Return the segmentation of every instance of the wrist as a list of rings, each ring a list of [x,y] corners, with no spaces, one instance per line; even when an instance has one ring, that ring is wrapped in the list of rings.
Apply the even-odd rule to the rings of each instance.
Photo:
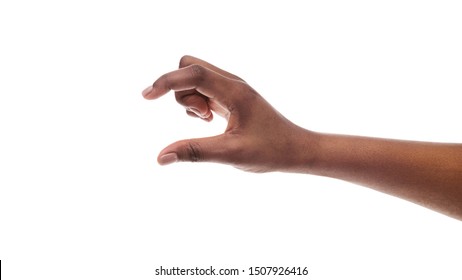
[[[287,171],[297,173],[305,173],[312,174],[319,158],[320,151],[322,138],[324,137],[323,134],[301,128],[300,129],[300,133],[295,137],[294,144],[290,149],[293,153],[288,153],[290,154],[291,162]]]

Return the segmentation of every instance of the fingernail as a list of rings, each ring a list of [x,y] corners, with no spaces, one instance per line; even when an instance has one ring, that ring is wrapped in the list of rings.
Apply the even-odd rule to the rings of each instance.
[[[158,161],[160,165],[167,165],[178,161],[178,157],[176,153],[168,153],[160,157]]]
[[[190,108],[188,109],[199,117],[202,117],[202,114],[199,112],[200,111],[194,108]]]
[[[190,111],[194,113],[199,117],[203,119],[205,119],[209,117],[211,113],[212,112],[208,112],[204,114],[202,113],[198,110],[194,108],[189,108]]]
[[[148,87],[142,91],[142,95],[145,96],[146,96],[151,92],[153,88],[152,85]]]

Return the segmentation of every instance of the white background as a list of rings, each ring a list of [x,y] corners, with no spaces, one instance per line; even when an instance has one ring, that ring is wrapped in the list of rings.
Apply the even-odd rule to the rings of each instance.
[[[202,58],[242,77],[291,120],[314,131],[430,141],[462,142],[460,95],[462,91],[462,7],[459,1],[257,1],[144,1],[4,1],[0,2],[0,255],[4,279],[171,279],[153,276],[159,266],[236,268],[245,269],[251,266],[308,266],[310,277],[268,277],[264,279],[461,279],[462,223],[411,203],[342,181],[299,174],[249,174],[223,165],[182,163],[165,167],[156,164],[157,153],[169,143],[184,138],[214,135],[224,130],[225,122],[217,118],[212,124],[188,117],[170,94],[156,101],[145,101],[140,92],[162,74],[175,69],[181,56],[189,54]],[[241,276],[220,279],[247,279]]]

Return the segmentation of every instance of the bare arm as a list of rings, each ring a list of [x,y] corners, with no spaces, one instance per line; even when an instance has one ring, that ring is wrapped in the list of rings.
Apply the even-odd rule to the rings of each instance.
[[[397,196],[462,220],[462,144],[431,143],[316,133],[302,128],[292,123],[279,113],[254,90],[241,79],[206,62],[192,57],[186,56],[181,59],[180,69],[163,75],[142,93],[146,99],[155,99],[174,89],[178,103],[185,107],[188,115],[211,121],[214,112],[228,119],[228,126],[223,134],[207,138],[183,140],[172,144],[161,151],[158,158],[159,164],[167,164],[179,161],[208,161],[228,164],[247,171],[256,172],[282,171],[304,173],[332,177],[363,185],[382,192]]]
[[[369,187],[376,190],[402,198],[462,220],[462,144],[447,144],[407,141],[336,135],[321,135],[318,156],[308,173],[341,179]]]

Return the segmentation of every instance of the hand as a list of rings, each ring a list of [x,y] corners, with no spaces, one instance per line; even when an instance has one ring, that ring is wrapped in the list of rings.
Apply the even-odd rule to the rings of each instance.
[[[158,162],[163,165],[179,161],[204,161],[228,164],[240,169],[255,172],[280,171],[296,171],[310,163],[314,159],[311,151],[316,139],[315,134],[295,125],[280,114],[275,109],[244,81],[238,77],[199,59],[189,56],[184,56],[180,61],[179,69],[163,75],[149,87],[143,91],[143,96],[147,99],[157,99],[171,90],[175,91],[176,101],[185,107],[188,115],[208,121],[212,120],[215,113],[227,119],[227,128],[223,134],[205,138],[184,140],[176,142],[163,149],[158,156]]]
[[[297,172],[331,177],[366,186],[413,202],[462,220],[462,144],[420,142],[355,136],[315,133],[296,126],[279,113],[242,79],[196,58],[185,56],[180,60],[180,69],[163,75],[142,93],[146,99],[155,99],[165,94],[171,90],[175,91],[177,101],[186,108],[188,115],[211,121],[215,112],[229,120],[224,134],[205,138],[184,140],[171,144],[160,152],[158,162],[163,165],[179,161],[207,161],[228,164],[247,171],[260,172],[274,171]]]

